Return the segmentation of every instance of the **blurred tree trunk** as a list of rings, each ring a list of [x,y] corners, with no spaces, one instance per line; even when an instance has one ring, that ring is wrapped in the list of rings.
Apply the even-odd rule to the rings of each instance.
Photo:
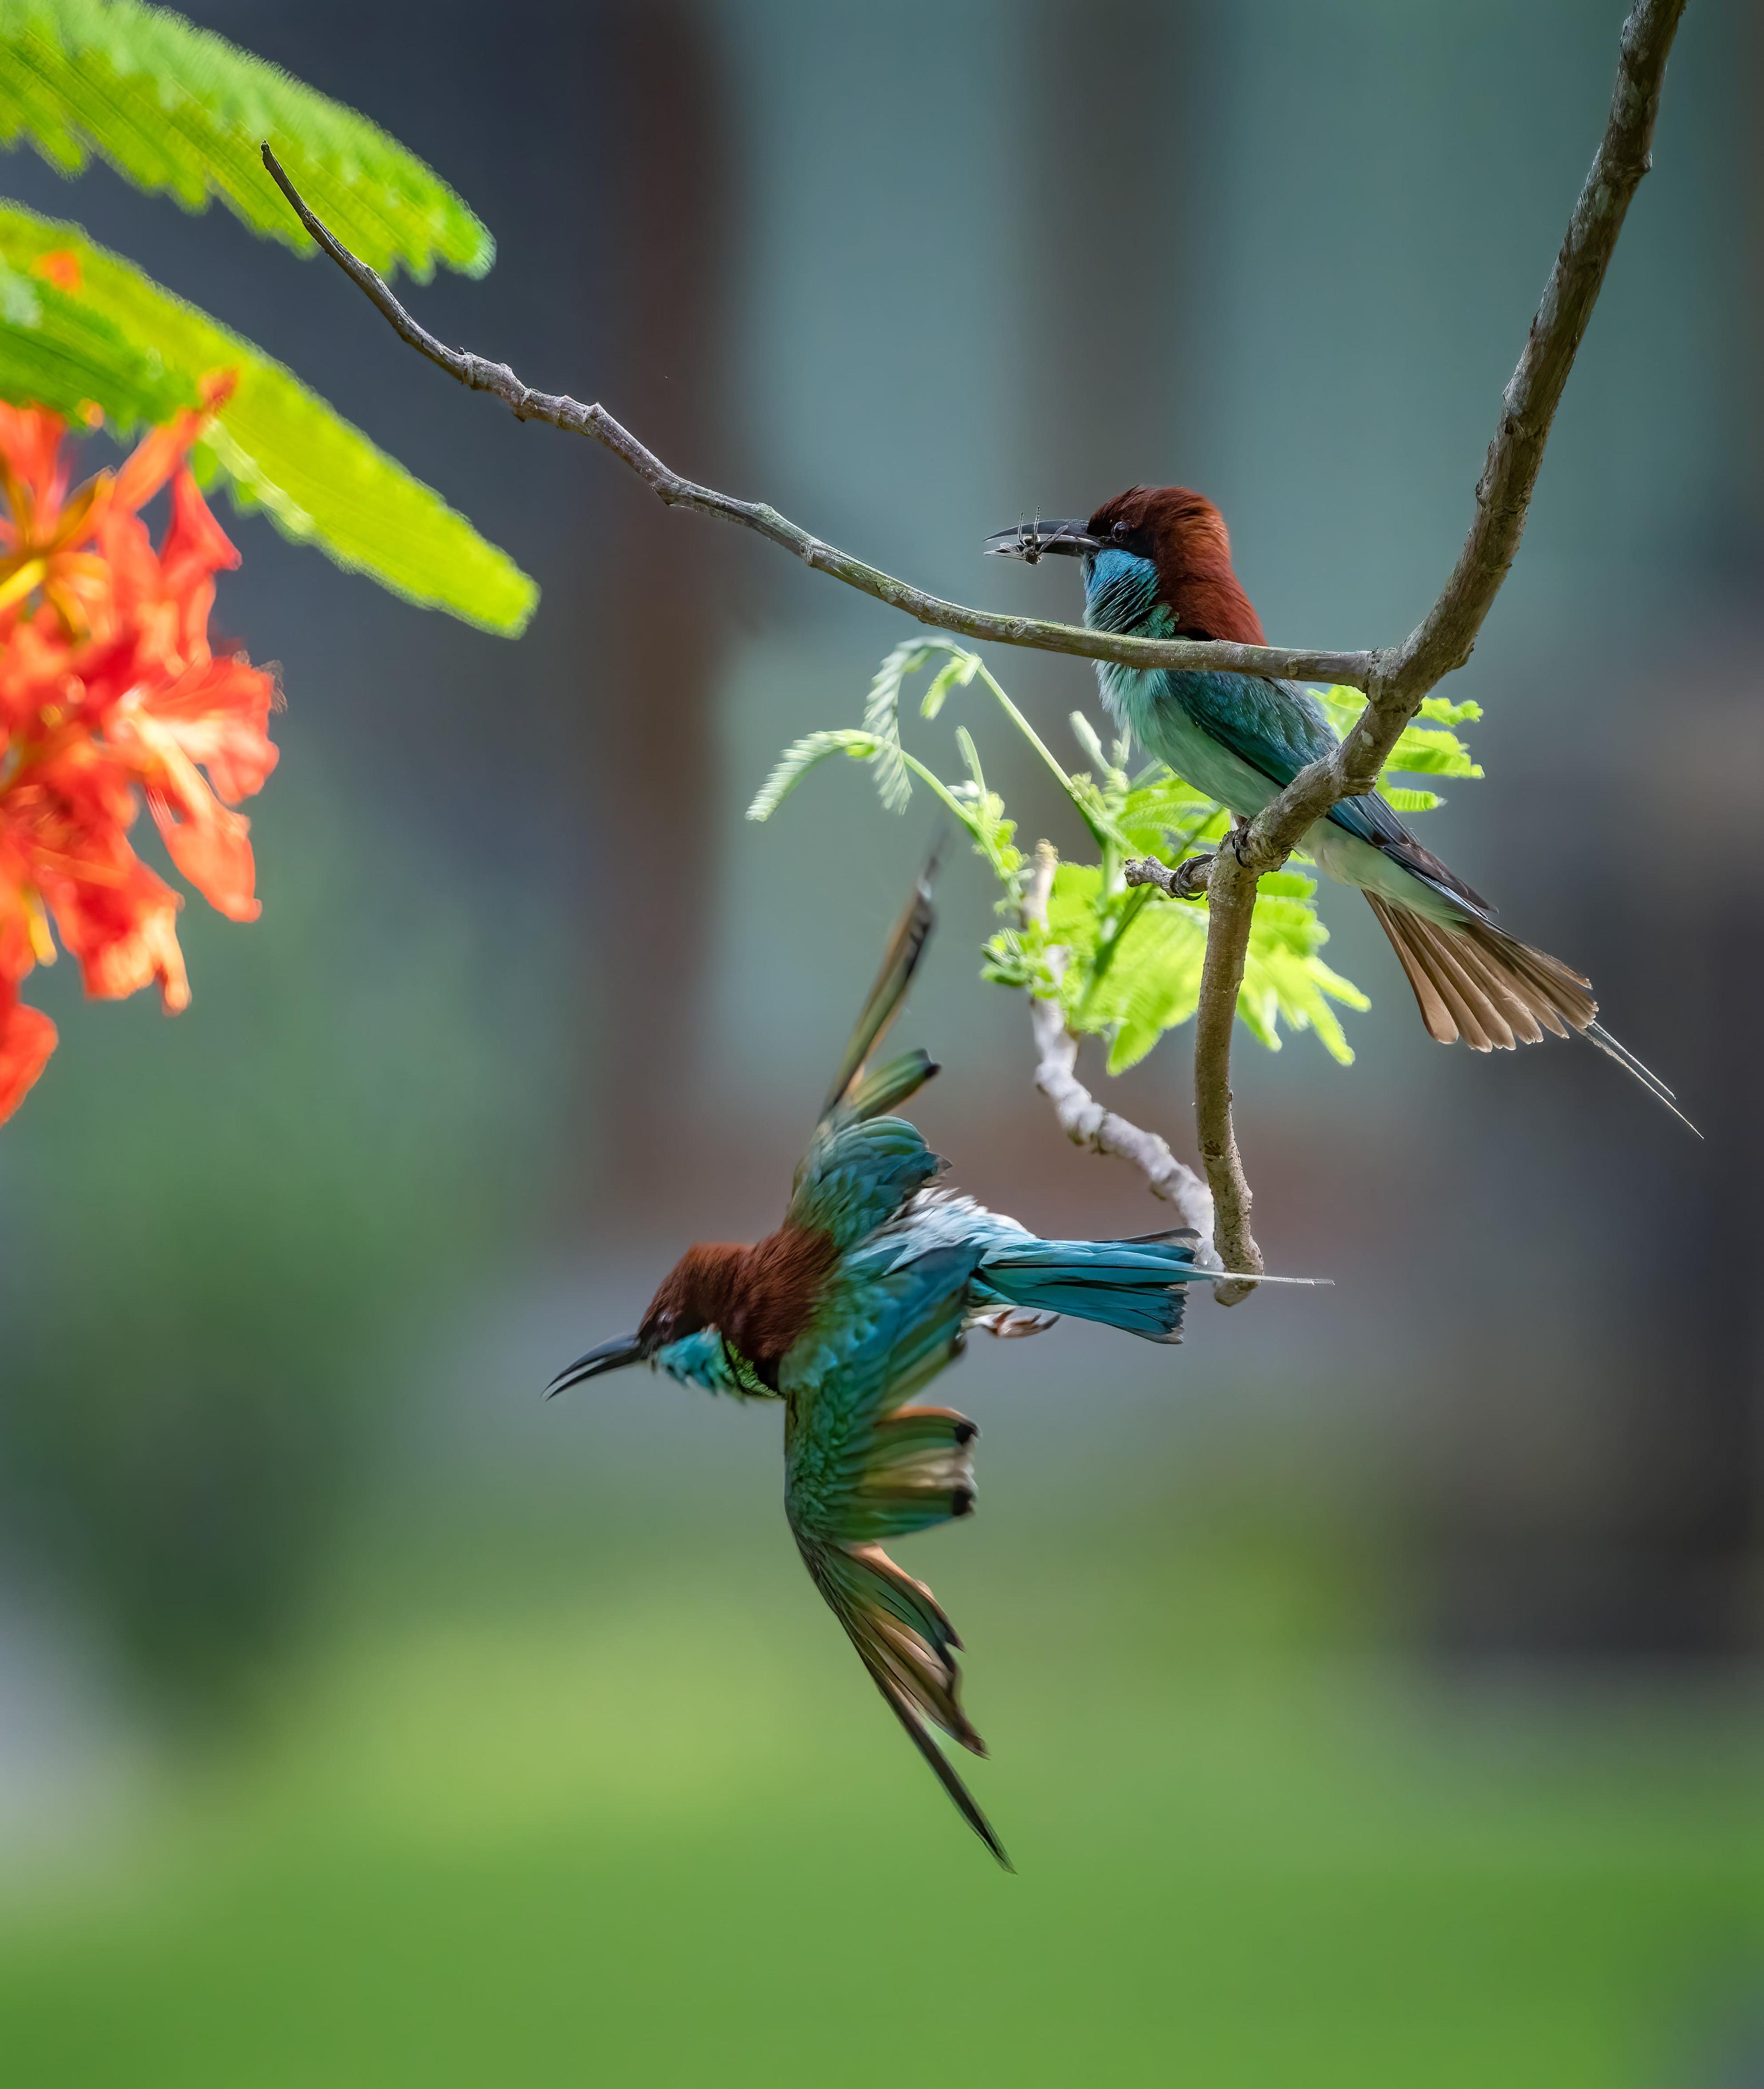
[[[599,509],[594,631],[583,633],[575,756],[588,830],[585,929],[594,1050],[583,1056],[593,1086],[580,1097],[585,1143],[598,1142],[599,1186],[627,1216],[653,1208],[689,1135],[692,1042],[706,971],[706,838],[714,834],[716,734],[710,710],[722,645],[724,533],[664,509],[633,483],[621,483]],[[730,255],[736,226],[726,88],[705,15],[689,0],[607,0],[589,44],[609,132],[599,151],[614,260],[600,294],[620,314],[613,368],[576,374],[658,453],[688,474],[726,484],[742,476],[727,428]]]
[[[1128,483],[1192,482],[1195,384],[1200,359],[1181,300],[1183,275],[1200,262],[1195,198],[1205,141],[1187,90],[1200,11],[1190,0],[1034,1],[1011,18],[1024,51],[1015,162],[994,176],[1022,190],[1018,366],[1006,380],[1021,418],[1012,479],[999,488],[994,527],[1021,516],[1086,513]],[[1013,694],[1054,746],[1070,746],[1069,714],[1093,706],[1096,684],[1090,664],[1020,651],[1001,663]],[[998,754],[998,782],[1028,837],[1063,831],[1067,812],[1043,767],[1013,746]],[[1057,591],[1035,614],[1067,614],[1074,604]],[[1124,288],[1131,288],[1131,324],[1119,324]]]
[[[1037,0],[1029,18],[1029,62],[1020,167],[1000,174],[1027,189],[1023,221],[1033,229],[1021,385],[1028,418],[1025,451],[1045,482],[1037,496],[1062,513],[1087,511],[1127,484],[1182,480],[1196,363],[1182,310],[1182,281],[1200,260],[1194,199],[1205,141],[1185,84],[1199,75],[1192,58],[1201,26],[1193,0],[1114,0],[1105,8],[1085,0]],[[1124,294],[1131,301],[1131,324],[1120,324]]]

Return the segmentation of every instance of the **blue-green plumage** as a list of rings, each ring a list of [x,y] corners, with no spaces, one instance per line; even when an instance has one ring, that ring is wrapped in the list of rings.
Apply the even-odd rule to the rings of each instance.
[[[1098,684],[1109,711],[1148,751],[1239,817],[1252,818],[1307,765],[1332,755],[1338,743],[1332,724],[1315,695],[1298,684],[1235,674],[1136,670],[1116,663],[1097,663]],[[1386,801],[1376,794],[1344,800],[1307,834],[1304,847],[1329,873],[1441,923],[1460,924],[1487,914],[1486,906],[1431,859],[1424,864],[1411,834]],[[1113,547],[1097,552],[1085,562],[1086,624],[1093,628],[1156,638],[1174,636],[1177,620],[1157,596],[1158,568],[1151,559]]]
[[[899,928],[796,1177],[783,1226],[753,1248],[695,1246],[663,1283],[637,1333],[591,1352],[560,1375],[551,1390],[641,1360],[680,1382],[716,1393],[783,1402],[787,1515],[809,1572],[856,1645],[874,1684],[967,1819],[1003,1863],[998,1839],[929,1731],[934,1724],[975,1753],[985,1749],[959,1702],[959,1640],[934,1598],[882,1551],[883,1542],[968,1513],[973,1505],[972,1423],[951,1409],[916,1404],[916,1396],[958,1354],[970,1329],[1024,1335],[1068,1314],[1166,1344],[1179,1338],[1185,1284],[1200,1276],[1189,1238],[1174,1233],[1126,1242],[1045,1241],[967,1197],[929,1186],[944,1165],[911,1122],[888,1113],[937,1070],[923,1053],[903,1055],[865,1076],[863,1064],[902,1001],[931,924],[929,890],[922,881]]]
[[[1559,960],[1520,942],[1496,924],[1491,906],[1418,842],[1385,799],[1374,792],[1341,800],[1306,832],[1300,846],[1332,879],[1363,890],[1405,970],[1429,1036],[1484,1052],[1578,1032],[1673,1108],[1670,1091],[1599,1024],[1588,980]],[[989,539],[989,550],[1032,560],[1054,552],[1082,560],[1087,625],[1094,629],[1149,639],[1202,638],[1258,646],[1265,643],[1260,621],[1233,569],[1225,524],[1213,504],[1186,488],[1133,487],[1084,520],[1028,525]],[[1238,673],[1147,669],[1099,661],[1097,670],[1105,706],[1148,752],[1243,821],[1252,819],[1308,765],[1333,757],[1338,743],[1328,717],[1312,693],[1294,682]]]

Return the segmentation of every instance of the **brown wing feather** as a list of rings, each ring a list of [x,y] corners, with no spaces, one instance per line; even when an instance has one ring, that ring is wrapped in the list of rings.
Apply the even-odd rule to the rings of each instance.
[[[1013,1868],[1001,1842],[968,1789],[926,1728],[933,1722],[971,1752],[984,1757],[985,1746],[960,1705],[959,1637],[928,1586],[905,1573],[878,1544],[835,1545],[815,1542],[797,1531],[799,1549],[813,1579],[850,1638],[872,1680],[957,1808],[1005,1869]]]

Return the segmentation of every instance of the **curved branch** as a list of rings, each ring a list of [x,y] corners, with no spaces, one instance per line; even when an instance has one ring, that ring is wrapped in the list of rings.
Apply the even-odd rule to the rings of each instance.
[[[1556,410],[1599,295],[1632,196],[1650,164],[1650,151],[1667,60],[1686,0],[1637,0],[1621,30],[1620,64],[1609,118],[1503,404],[1476,492],[1471,526],[1451,576],[1428,614],[1402,646],[1373,657],[1365,711],[1333,757],[1308,766],[1221,851],[1210,877],[1208,950],[1196,1028],[1196,1123],[1218,1216],[1218,1238],[1231,1267],[1260,1270],[1263,1265],[1249,1227],[1250,1198],[1233,1131],[1229,1079],[1231,1035],[1259,877],[1279,867],[1313,823],[1344,798],[1370,792],[1401,734],[1431,687],[1466,662],[1516,555]]]
[[[416,321],[376,272],[350,252],[306,204],[266,143],[261,148],[264,164],[316,243],[360,289],[406,342],[464,386],[497,397],[521,421],[536,420],[599,442],[620,460],[666,504],[692,509],[751,530],[829,575],[925,624],[977,639],[1150,668],[1170,667],[1323,680],[1367,689],[1378,671],[1377,654],[1258,646],[1214,641],[1147,640],[971,608],[929,594],[814,537],[766,504],[745,501],[686,479],[667,467],[599,405],[540,392],[523,384],[508,366],[444,345]]]
[[[1213,1241],[1214,1212],[1212,1196],[1200,1176],[1175,1156],[1165,1140],[1101,1106],[1075,1075],[1079,1040],[1067,1027],[1058,1002],[1031,996],[1031,1021],[1037,1054],[1036,1085],[1053,1105],[1060,1126],[1071,1142],[1102,1155],[1122,1158],[1140,1171],[1152,1195],[1175,1205],[1183,1220],[1197,1233],[1196,1259],[1204,1267],[1223,1268]],[[1024,896],[1025,921],[1046,928],[1048,900],[1058,858],[1049,844],[1041,843]],[[1215,1297],[1230,1304],[1242,1288],[1227,1280],[1215,1286]],[[1046,954],[1057,978],[1063,970],[1066,952],[1057,946]]]

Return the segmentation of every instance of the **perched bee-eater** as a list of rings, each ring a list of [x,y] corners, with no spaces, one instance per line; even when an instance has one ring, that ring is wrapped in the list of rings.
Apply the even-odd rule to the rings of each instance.
[[[659,1286],[637,1332],[588,1352],[557,1376],[550,1394],[619,1367],[642,1362],[705,1391],[783,1401],[786,1514],[809,1573],[853,1642],[873,1682],[970,1825],[1008,1868],[1000,1842],[928,1728],[934,1724],[976,1755],[985,1751],[960,1704],[956,1633],[927,1587],[902,1572],[882,1543],[968,1514],[974,1503],[972,1422],[949,1408],[911,1403],[960,1350],[970,1328],[1005,1336],[1035,1333],[1068,1314],[1166,1344],[1179,1340],[1186,1283],[1218,1273],[1195,1266],[1191,1232],[1103,1242],[1044,1240],[963,1195],[926,1186],[945,1166],[912,1123],[891,1113],[939,1070],[919,1050],[865,1072],[865,1062],[901,1003],[933,924],[928,874],[918,881],[822,1111],[779,1230],[753,1246],[695,1244]]]
[[[1307,832],[1301,846],[1330,877],[1363,890],[1407,976],[1429,1036],[1447,1044],[1460,1038],[1480,1053],[1578,1032],[1672,1107],[1671,1091],[1594,1020],[1598,1006],[1583,976],[1496,926],[1491,906],[1420,843],[1384,799],[1376,792],[1342,800]],[[1034,522],[989,538],[988,551],[1031,561],[1054,553],[1081,560],[1088,628],[1133,636],[1266,644],[1262,623],[1234,570],[1225,521],[1212,502],[1187,488],[1135,487],[1108,500],[1087,520]],[[1333,753],[1337,737],[1316,697],[1298,684],[1234,673],[1143,670],[1103,661],[1096,668],[1105,708],[1148,751],[1243,821],[1254,818],[1306,766]]]

